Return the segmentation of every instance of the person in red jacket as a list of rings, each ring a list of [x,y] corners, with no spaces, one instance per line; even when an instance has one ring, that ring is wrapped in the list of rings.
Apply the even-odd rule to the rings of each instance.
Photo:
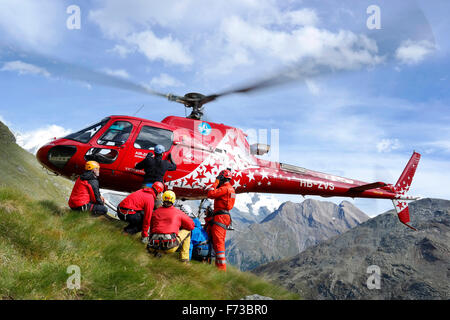
[[[182,211],[173,206],[177,197],[174,192],[169,190],[165,192],[162,197],[163,203],[162,207],[155,210],[152,215],[149,239],[147,246],[148,251],[156,256],[162,253],[171,253],[176,252],[180,247],[180,260],[187,263],[189,260],[190,238],[191,232],[195,227],[194,221]]]
[[[231,224],[231,217],[229,211],[234,207],[236,196],[235,191],[230,182],[232,177],[230,170],[224,170],[220,172],[212,189],[208,191],[207,197],[213,199],[214,199],[214,208],[212,214],[210,214],[205,219],[206,229],[209,236],[212,241],[214,252],[215,250],[215,264],[218,269],[226,271],[225,242],[226,234],[228,226]]]
[[[72,210],[91,211],[95,215],[102,215],[107,213],[107,209],[104,203],[104,198],[100,195],[98,177],[100,173],[100,166],[98,162],[94,161],[88,161],[85,165],[85,171],[76,181],[70,196],[68,204]]]
[[[145,243],[148,236],[148,232],[156,198],[158,194],[164,190],[164,185],[160,182],[156,182],[150,187],[145,187],[128,195],[127,197],[120,202],[117,208],[117,214],[120,220],[130,223],[123,229],[124,233],[135,234],[141,230],[142,241]]]

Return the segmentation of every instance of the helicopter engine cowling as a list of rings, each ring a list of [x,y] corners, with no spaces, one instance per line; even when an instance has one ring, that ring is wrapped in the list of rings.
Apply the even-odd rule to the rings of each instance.
[[[250,151],[252,155],[262,155],[267,154],[270,150],[270,145],[257,143],[255,144],[250,145]]]

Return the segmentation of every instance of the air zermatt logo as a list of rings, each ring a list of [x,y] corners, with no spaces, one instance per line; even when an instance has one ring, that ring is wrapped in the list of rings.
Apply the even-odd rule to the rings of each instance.
[[[211,127],[208,123],[204,122],[203,122],[198,125],[198,131],[203,135],[209,135],[211,132]]]

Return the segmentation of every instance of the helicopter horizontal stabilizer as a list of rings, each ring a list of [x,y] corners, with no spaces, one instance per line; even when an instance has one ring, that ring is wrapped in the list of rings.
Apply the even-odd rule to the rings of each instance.
[[[386,186],[387,184],[383,182],[374,182],[376,183],[372,183],[359,186],[350,188],[349,191],[350,192],[362,192],[368,190],[374,189]]]

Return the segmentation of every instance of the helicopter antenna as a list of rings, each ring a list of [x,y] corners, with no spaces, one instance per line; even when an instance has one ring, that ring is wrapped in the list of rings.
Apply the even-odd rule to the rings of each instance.
[[[133,115],[134,117],[144,106],[144,104],[141,104],[143,105],[139,108],[137,110]]]

